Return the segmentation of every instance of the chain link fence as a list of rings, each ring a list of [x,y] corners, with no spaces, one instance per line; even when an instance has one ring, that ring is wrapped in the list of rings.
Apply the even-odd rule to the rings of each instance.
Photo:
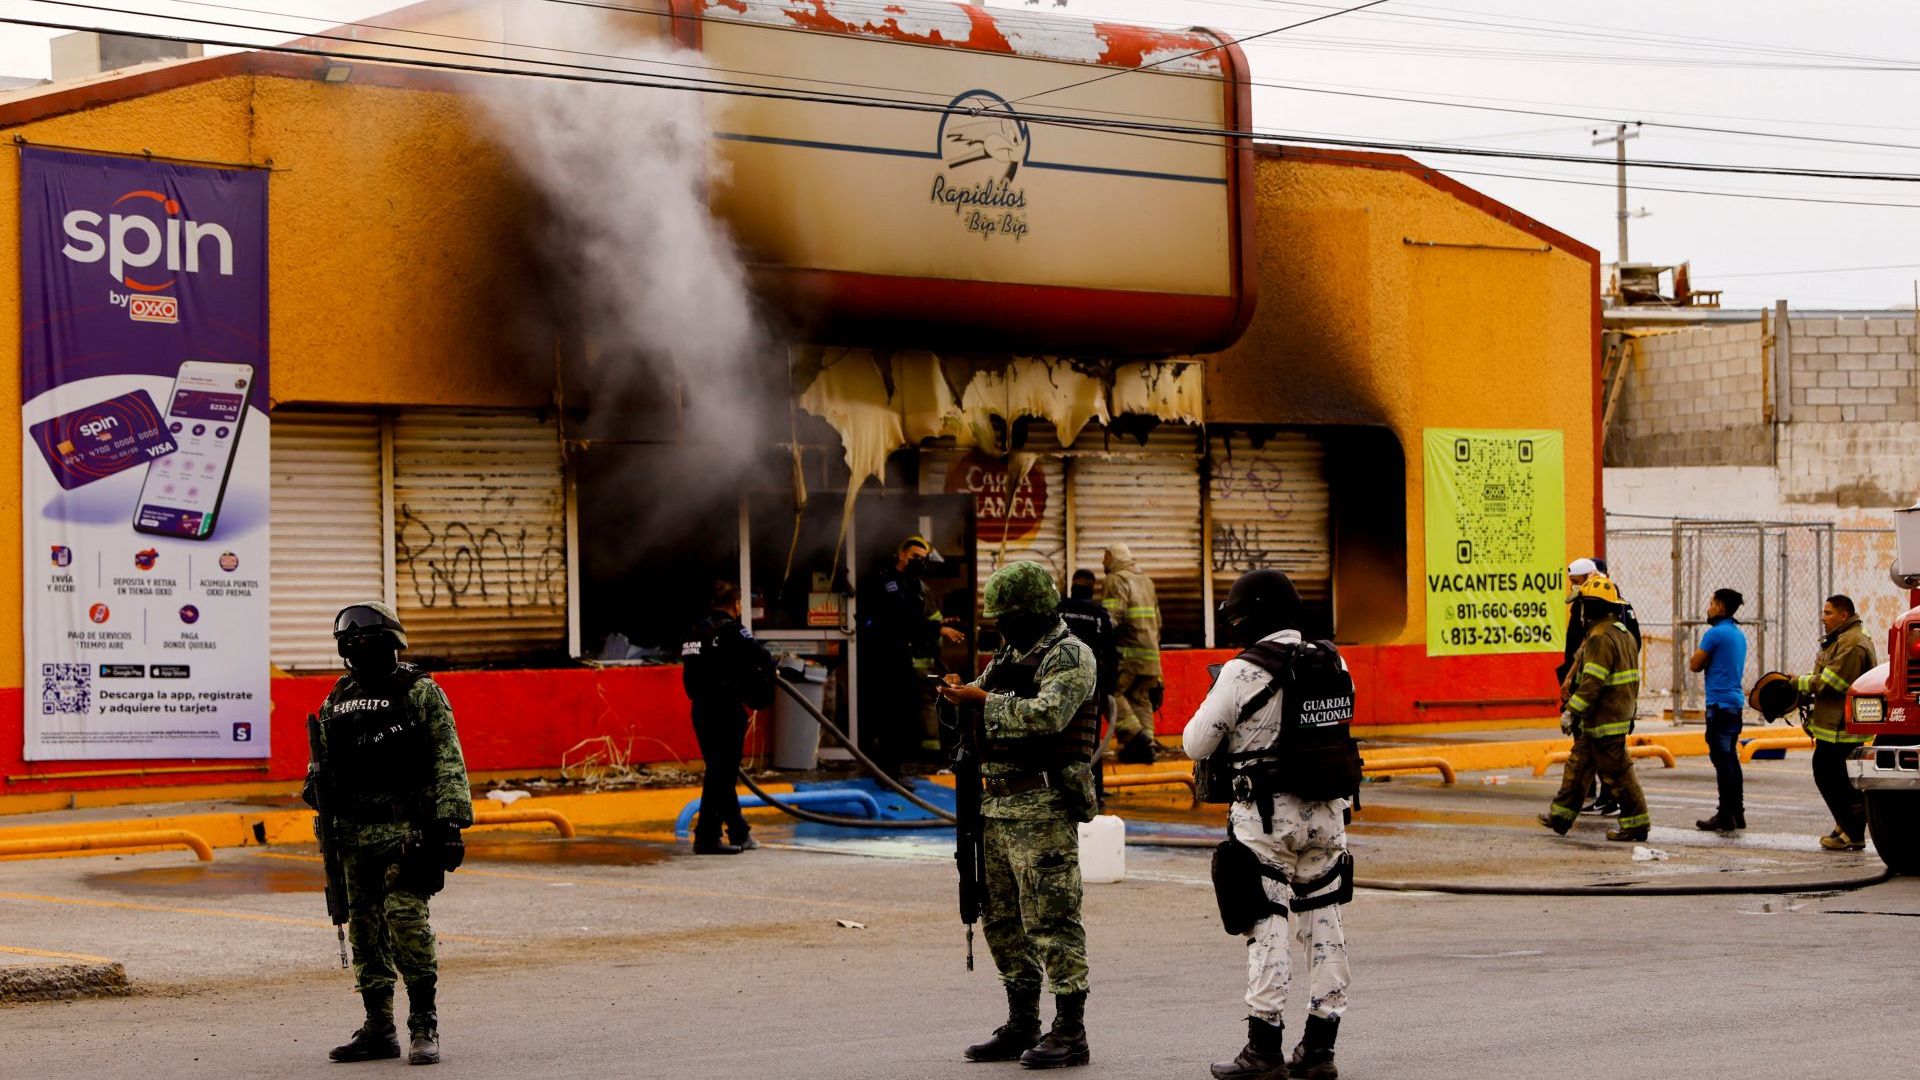
[[[1703,677],[1687,671],[1687,663],[1707,625],[1707,603],[1717,589],[1732,588],[1745,600],[1737,615],[1750,642],[1743,684],[1749,687],[1765,670],[1797,671],[1809,665],[1822,633],[1818,616],[1825,597],[1835,592],[1836,528],[1832,522],[1709,521],[1608,516],[1608,570],[1637,614],[1643,634],[1641,712],[1699,720],[1705,710]]]

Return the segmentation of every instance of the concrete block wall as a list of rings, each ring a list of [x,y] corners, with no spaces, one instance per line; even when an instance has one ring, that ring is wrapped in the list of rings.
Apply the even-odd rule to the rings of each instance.
[[[1772,435],[1764,413],[1763,339],[1759,322],[1683,329],[1638,338],[1605,448],[1606,465],[1629,467],[1771,464]]]
[[[1914,318],[1884,317],[1790,318],[1790,415],[1794,422],[1920,421],[1920,385],[1916,381],[1917,356]]]

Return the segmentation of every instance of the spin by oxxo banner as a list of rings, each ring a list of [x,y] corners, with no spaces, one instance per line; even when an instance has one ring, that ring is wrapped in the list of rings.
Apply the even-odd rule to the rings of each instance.
[[[1567,614],[1565,600],[1564,438],[1560,431],[1428,429],[1424,432],[1427,650],[1431,656],[1560,651]]]
[[[24,756],[28,759],[267,758],[270,749],[267,173],[25,148],[21,149],[23,634],[25,643]]]

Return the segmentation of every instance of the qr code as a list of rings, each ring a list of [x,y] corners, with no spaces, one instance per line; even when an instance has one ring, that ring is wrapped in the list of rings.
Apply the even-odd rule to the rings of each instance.
[[[83,663],[50,663],[42,665],[42,715],[85,714],[91,711],[91,666]]]

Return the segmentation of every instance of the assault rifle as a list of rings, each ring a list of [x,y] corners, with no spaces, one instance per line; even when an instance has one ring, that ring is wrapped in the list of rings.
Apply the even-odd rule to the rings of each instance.
[[[941,711],[952,710],[958,724],[952,761],[956,792],[955,859],[959,876],[959,914],[967,929],[967,970],[974,970],[973,944],[975,923],[983,917],[985,894],[984,820],[982,814],[983,787],[978,742],[978,726],[970,708],[941,702]]]
[[[325,877],[325,898],[329,916],[336,929],[342,969],[349,967],[345,928],[349,915],[343,860],[333,837],[335,774],[326,762],[322,747],[321,723],[316,715],[310,713],[307,724],[312,765],[311,800],[315,810],[314,832],[322,855]]]

